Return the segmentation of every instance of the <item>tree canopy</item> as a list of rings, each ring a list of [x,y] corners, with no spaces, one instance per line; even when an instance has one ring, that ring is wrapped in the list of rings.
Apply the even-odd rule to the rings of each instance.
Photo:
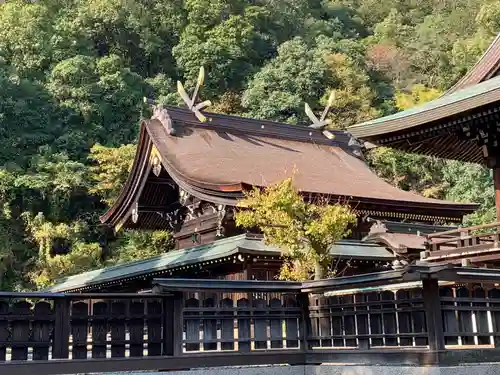
[[[330,249],[336,241],[340,240],[350,233],[349,225],[356,223],[356,217],[349,206],[329,202],[325,199],[318,198],[318,202],[307,202],[293,185],[293,178],[290,177],[281,182],[270,186],[265,189],[254,188],[239,202],[238,206],[243,209],[236,213],[236,225],[248,228],[257,228],[263,233],[266,243],[282,249],[283,253],[289,260],[281,270],[281,276],[285,279],[308,279],[311,273],[316,280],[322,279],[329,273],[332,260],[330,254]]]
[[[469,0],[379,0],[257,0],[249,2],[238,0],[86,0],[38,1],[10,0],[0,3],[0,289],[21,289],[41,287],[61,276],[96,267],[148,256],[169,250],[171,239],[169,233],[138,233],[131,231],[115,234],[99,225],[98,218],[116,197],[129,170],[138,133],[138,121],[146,112],[142,97],[155,97],[160,103],[179,104],[174,83],[180,79],[189,91],[195,84],[200,64],[206,68],[206,84],[200,95],[212,101],[217,112],[304,124],[307,120],[303,108],[306,101],[314,111],[322,111],[331,91],[335,91],[335,102],[329,116],[333,127],[343,129],[350,125],[428,101],[454,84],[475,62],[500,29],[499,1]],[[467,218],[465,223],[478,223],[492,220],[494,200],[491,175],[482,167],[399,153],[381,148],[368,156],[372,167],[381,176],[401,188],[440,198],[482,203],[481,210]]]

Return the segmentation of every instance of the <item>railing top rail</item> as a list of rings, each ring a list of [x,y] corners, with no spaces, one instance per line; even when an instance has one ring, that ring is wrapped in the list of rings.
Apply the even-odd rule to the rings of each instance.
[[[496,222],[494,223],[479,225],[468,227],[457,228],[457,229],[434,233],[425,235],[425,239],[429,240],[433,238],[437,238],[445,236],[449,236],[466,232],[483,229],[487,229],[496,227],[500,227],[500,222]]]
[[[143,299],[158,298],[172,293],[206,291],[236,293],[240,292],[261,293],[322,293],[328,291],[339,291],[361,287],[370,287],[417,281],[431,278],[443,281],[468,282],[500,282],[500,269],[494,269],[463,267],[455,267],[447,263],[433,263],[419,262],[415,265],[411,265],[400,269],[360,275],[301,282],[277,281],[251,281],[192,279],[157,279],[153,281],[154,286],[151,293],[144,294],[140,293],[54,293],[34,292],[0,292],[0,299],[32,298],[37,299],[109,299]]]
[[[153,293],[174,292],[200,291],[235,292],[299,292],[302,286],[302,282],[278,281],[237,280],[200,279],[161,279],[153,279]]]
[[[432,278],[444,281],[453,281],[458,282],[462,281],[481,282],[500,281],[500,269],[487,269],[467,267],[456,267],[447,263],[434,263],[430,264],[423,262],[400,269],[360,275],[301,282],[259,281],[206,280],[194,279],[154,279],[154,293],[205,291],[232,292],[266,292],[321,293],[327,291],[337,291],[355,288],[360,286],[368,287],[417,281]]]
[[[329,279],[309,281],[303,282],[301,289],[302,292],[321,292],[327,290],[337,290],[350,289],[356,286],[362,285],[365,286],[377,286],[383,284],[393,284],[402,282],[419,280],[419,274],[408,274],[408,268],[401,268],[403,269],[371,273],[362,275],[350,276]]]
[[[37,292],[0,292],[0,299],[5,298],[22,298],[45,299],[58,299],[62,298],[73,299],[111,298],[115,298],[118,299],[122,298],[126,299],[135,298],[139,299],[156,298],[160,297],[156,294],[150,293],[151,294],[141,293],[59,293]]]

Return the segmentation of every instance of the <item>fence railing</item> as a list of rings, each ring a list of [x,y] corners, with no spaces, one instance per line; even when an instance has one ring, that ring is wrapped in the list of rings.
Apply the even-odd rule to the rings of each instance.
[[[498,259],[500,255],[500,223],[494,223],[463,228],[458,228],[450,231],[434,233],[426,235],[426,251],[422,253],[421,259],[430,262],[446,262],[455,264],[459,264],[472,258],[476,260],[485,262]]]
[[[494,286],[500,280],[500,270],[449,267],[441,265],[425,266],[420,265],[396,271],[302,283],[280,282],[202,280],[156,280],[152,294],[68,294],[0,293],[0,365],[10,374],[54,374],[138,370],[169,370],[213,366],[271,364],[300,364],[330,362],[408,363],[425,365],[445,362],[452,363],[474,360],[500,360],[500,290]],[[237,301],[226,297],[228,292],[238,296]]]

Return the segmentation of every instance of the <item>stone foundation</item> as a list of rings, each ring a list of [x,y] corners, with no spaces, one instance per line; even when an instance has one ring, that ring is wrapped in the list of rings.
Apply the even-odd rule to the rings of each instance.
[[[461,366],[441,367],[396,366],[337,365],[303,366],[266,366],[244,367],[218,368],[209,368],[184,371],[158,372],[133,372],[105,373],[102,375],[213,375],[500,375],[500,363],[486,363],[484,364],[469,364]],[[78,375],[92,375],[90,374],[75,374]]]

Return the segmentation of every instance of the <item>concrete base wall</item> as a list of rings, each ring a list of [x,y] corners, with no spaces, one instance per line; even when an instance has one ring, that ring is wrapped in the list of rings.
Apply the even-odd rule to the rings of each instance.
[[[267,366],[222,368],[209,368],[186,371],[158,372],[132,372],[106,373],[106,375],[215,375],[500,375],[500,363],[491,363],[487,364],[468,365],[448,367],[375,366],[351,365],[331,365],[309,366]],[[75,374],[78,375],[91,375],[89,374]]]

